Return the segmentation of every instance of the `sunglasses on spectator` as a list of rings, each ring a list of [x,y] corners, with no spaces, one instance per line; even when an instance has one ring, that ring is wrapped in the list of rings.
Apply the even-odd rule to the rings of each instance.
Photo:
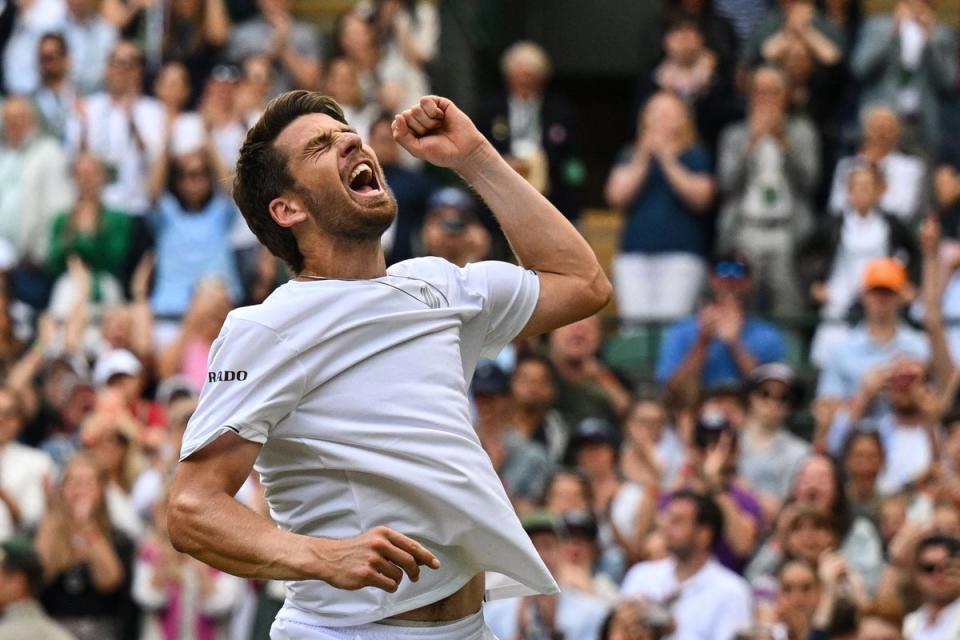
[[[724,261],[718,263],[714,268],[714,275],[721,278],[739,279],[743,279],[747,277],[749,273],[748,267],[744,263],[729,261]]]
[[[755,392],[759,397],[768,400],[772,400],[781,403],[786,403],[790,400],[788,394],[774,392],[768,389],[758,388]]]
[[[919,563],[917,566],[917,572],[924,574],[929,574],[942,573],[947,571],[948,565],[947,563]]]

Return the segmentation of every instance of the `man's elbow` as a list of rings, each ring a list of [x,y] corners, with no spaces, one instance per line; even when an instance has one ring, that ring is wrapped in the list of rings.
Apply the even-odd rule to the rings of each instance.
[[[590,305],[591,310],[588,315],[592,315],[601,311],[610,303],[613,297],[613,286],[609,279],[601,267],[598,264],[596,271],[591,279],[585,292],[585,302]]]
[[[174,489],[171,493],[167,505],[167,526],[169,538],[172,545],[179,552],[193,555],[200,549],[192,535],[196,529],[196,522],[203,509],[202,500],[191,491]]]

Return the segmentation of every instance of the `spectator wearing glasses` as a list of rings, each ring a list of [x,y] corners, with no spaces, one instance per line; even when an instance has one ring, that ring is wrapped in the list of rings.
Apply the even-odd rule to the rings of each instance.
[[[739,629],[752,624],[752,607],[749,585],[739,576],[724,567],[713,558],[712,550],[723,529],[723,514],[711,499],[695,492],[681,491],[672,495],[662,517],[661,529],[670,555],[666,559],[636,564],[624,577],[621,593],[629,597],[640,596],[659,603],[669,610],[676,624],[676,638],[709,638],[713,640],[732,640]]]
[[[791,479],[797,467],[810,451],[810,444],[789,432],[786,423],[791,407],[798,395],[797,383],[793,369],[781,363],[772,363],[756,368],[748,377],[747,416],[739,440],[740,445],[739,474],[756,493],[770,522],[789,493]]]
[[[69,76],[70,58],[66,40],[60,33],[50,33],[43,36],[38,45],[38,53],[40,77],[40,85],[31,97],[36,109],[43,131],[63,143],[65,142],[68,122],[79,116],[77,111],[79,96],[78,89]]]
[[[79,132],[70,138],[76,148],[84,148],[100,158],[106,164],[108,180],[103,195],[104,203],[109,207],[136,215],[143,215],[149,208],[148,178],[151,166],[161,151],[164,129],[164,109],[160,102],[143,94],[143,56],[137,45],[129,41],[120,41],[112,49],[108,60],[105,91],[86,98]]]
[[[924,538],[918,545],[916,553],[915,576],[916,586],[923,599],[923,605],[904,620],[904,635],[911,640],[952,640],[960,636],[960,542],[957,538],[937,535]]]
[[[711,387],[728,380],[742,380],[760,364],[783,361],[785,357],[785,344],[783,335],[775,326],[748,314],[747,307],[753,288],[752,267],[741,253],[728,253],[721,256],[714,262],[710,283],[713,293],[713,301],[702,307],[695,316],[679,321],[667,329],[663,338],[657,366],[657,381],[666,385],[669,392],[690,405],[701,389]]]

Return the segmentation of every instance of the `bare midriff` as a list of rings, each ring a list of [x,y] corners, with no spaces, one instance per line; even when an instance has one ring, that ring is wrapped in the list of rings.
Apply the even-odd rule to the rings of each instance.
[[[456,592],[434,603],[393,616],[388,619],[429,622],[439,622],[452,621],[469,616],[479,611],[482,606],[485,587],[484,574],[478,573]]]

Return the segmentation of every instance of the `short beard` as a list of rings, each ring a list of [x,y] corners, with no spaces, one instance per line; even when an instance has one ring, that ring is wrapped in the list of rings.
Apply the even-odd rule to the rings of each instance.
[[[394,221],[397,211],[397,203],[392,193],[385,187],[389,201],[372,210],[365,209],[351,200],[329,194],[316,195],[308,189],[298,186],[297,190],[311,216],[323,232],[333,237],[355,241],[367,241],[379,239]]]

